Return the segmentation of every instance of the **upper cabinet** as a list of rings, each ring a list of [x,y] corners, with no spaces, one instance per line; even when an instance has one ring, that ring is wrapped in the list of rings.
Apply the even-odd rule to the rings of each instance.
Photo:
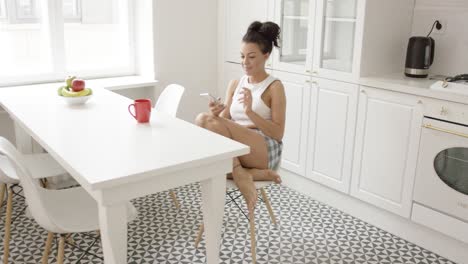
[[[337,77],[343,80],[351,80],[358,77],[359,62],[361,46],[362,24],[365,11],[364,1],[360,0],[321,0],[317,2],[316,11],[315,36],[316,41],[314,47],[313,71],[320,76],[328,78],[333,77]]]
[[[274,19],[273,18],[274,2],[270,0],[257,0],[253,1],[245,0],[223,0],[224,8],[225,20],[225,61],[240,63],[240,46],[243,36],[252,22],[257,20],[262,22]]]
[[[400,72],[404,64],[407,43],[411,33],[412,19],[414,0],[262,0],[219,0],[223,3],[224,16],[222,20],[225,24],[223,34],[224,62],[231,62],[240,63],[240,43],[250,23],[256,20],[261,21],[273,21],[279,25],[281,29],[279,48],[274,50],[265,66],[269,69],[353,83],[358,83],[359,77],[379,76],[396,72]]]
[[[313,35],[313,29],[315,13],[315,1],[311,0],[275,0],[275,22],[279,24],[281,31],[280,41],[279,44],[280,48],[274,51],[273,56],[273,68],[284,71],[303,74],[310,73],[312,65]]]
[[[351,80],[358,77],[359,64],[363,18],[365,11],[364,0],[277,0],[275,4],[275,21],[281,26],[281,38],[280,47],[274,54],[273,69],[303,74],[311,74],[315,76],[326,77],[341,80]]]

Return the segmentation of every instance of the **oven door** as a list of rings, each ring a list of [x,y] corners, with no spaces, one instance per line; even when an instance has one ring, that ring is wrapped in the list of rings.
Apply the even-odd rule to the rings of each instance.
[[[414,197],[415,201],[426,206],[468,222],[468,126],[461,125],[425,118],[424,118],[419,151]]]

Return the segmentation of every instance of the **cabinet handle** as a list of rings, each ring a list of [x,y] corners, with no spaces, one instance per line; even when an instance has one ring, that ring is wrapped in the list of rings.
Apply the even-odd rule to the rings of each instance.
[[[312,84],[318,85],[318,82],[316,81],[312,81]]]
[[[318,72],[316,71],[312,71],[312,74],[318,74]]]
[[[359,91],[363,94],[366,94],[366,91],[364,90]]]
[[[423,104],[424,103],[420,100],[419,99],[417,103],[419,104]]]
[[[306,73],[310,73],[311,71],[310,70],[306,70]]]
[[[448,109],[444,107],[442,107],[440,113],[442,115],[447,115],[448,113]]]
[[[307,83],[308,83],[312,82],[309,80],[304,81]]]
[[[423,124],[423,127],[426,128],[434,130],[451,134],[466,138],[468,138],[468,134],[460,133],[455,131],[449,130],[443,128],[435,127],[430,124]]]

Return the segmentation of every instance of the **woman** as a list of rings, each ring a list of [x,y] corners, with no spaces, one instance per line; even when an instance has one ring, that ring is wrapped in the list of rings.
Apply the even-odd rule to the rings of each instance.
[[[257,193],[253,181],[260,180],[271,180],[277,183],[281,182],[280,176],[272,169],[277,167],[280,161],[285,123],[286,100],[284,88],[281,82],[265,72],[265,64],[271,53],[274,44],[277,48],[280,29],[278,25],[272,22],[262,23],[255,20],[249,27],[242,40],[241,49],[241,62],[245,75],[238,80],[231,81],[228,87],[224,104],[218,101],[209,101],[210,112],[198,115],[195,122],[200,126],[250,146],[250,153],[234,159],[232,175],[227,176],[232,177],[245,199],[251,216],[257,200]]]

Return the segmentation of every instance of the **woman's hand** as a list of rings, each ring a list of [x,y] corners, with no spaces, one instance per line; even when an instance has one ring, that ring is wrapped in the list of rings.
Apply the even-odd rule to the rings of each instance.
[[[243,103],[244,111],[246,114],[252,111],[252,94],[250,89],[244,87],[242,90],[243,97],[239,97],[238,101],[241,103]]]
[[[225,109],[225,105],[224,104],[220,102],[220,98],[217,99],[219,100],[213,101],[215,100],[210,100],[209,107],[210,111],[213,116],[219,116],[221,112]]]

